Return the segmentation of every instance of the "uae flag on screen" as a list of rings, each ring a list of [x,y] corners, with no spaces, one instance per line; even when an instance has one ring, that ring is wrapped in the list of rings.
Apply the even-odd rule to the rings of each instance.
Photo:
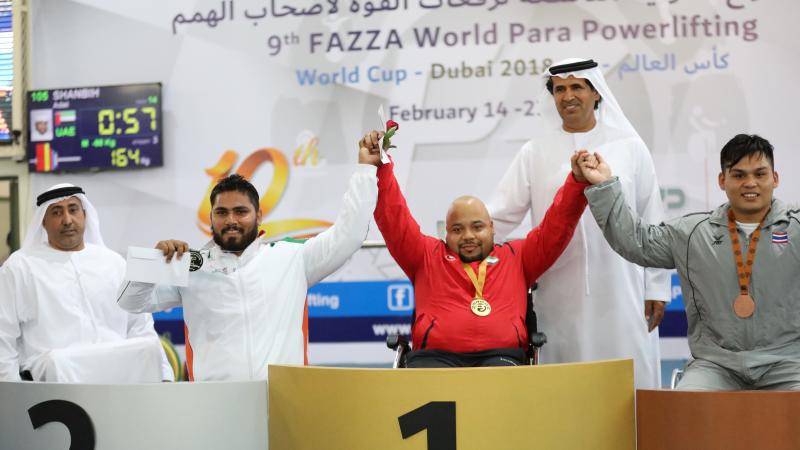
[[[53,170],[54,162],[54,155],[49,142],[42,143],[36,144],[36,172],[48,172]]]
[[[55,122],[56,126],[60,125],[63,123],[71,122],[75,122],[76,118],[76,110],[62,110],[55,112]]]

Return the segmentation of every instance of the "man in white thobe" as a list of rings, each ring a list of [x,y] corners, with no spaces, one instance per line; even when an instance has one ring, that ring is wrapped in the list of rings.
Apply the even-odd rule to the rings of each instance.
[[[37,209],[21,249],[13,253],[0,269],[0,381],[19,381],[23,372],[35,381],[124,382],[173,380],[174,375],[161,349],[150,314],[130,314],[116,305],[116,291],[125,274],[125,260],[105,246],[100,233],[97,213],[80,187],[60,183],[37,197]]]
[[[548,336],[548,343],[541,356],[543,363],[561,363],[633,357],[636,388],[656,388],[660,386],[660,358],[657,327],[663,317],[664,303],[670,299],[669,272],[661,269],[646,269],[626,261],[610,248],[588,210],[582,218],[571,242],[558,260],[538,281],[536,309],[540,327]],[[596,63],[591,60],[569,59],[554,64],[544,75],[540,104],[541,121],[531,140],[524,145],[505,174],[489,206],[499,241],[505,238],[522,222],[529,210],[533,227],[541,221],[548,205],[570,168],[565,162],[573,152],[583,149],[602,153],[614,168],[636,213],[648,223],[661,223],[663,212],[655,170],[649,151],[620,108]]]

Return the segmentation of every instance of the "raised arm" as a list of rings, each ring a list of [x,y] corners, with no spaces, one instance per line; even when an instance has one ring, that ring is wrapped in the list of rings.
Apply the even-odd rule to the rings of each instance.
[[[513,160],[499,184],[487,208],[493,221],[496,241],[501,242],[506,239],[511,232],[521,223],[531,207],[530,187],[531,179],[530,170],[531,164],[529,160],[533,142],[527,142]]]
[[[379,190],[377,206],[375,212],[375,220],[384,239],[391,255],[412,282],[423,261],[427,246],[438,245],[438,240],[422,233],[420,227],[411,214],[393,171],[394,163],[389,163],[378,167],[378,184]]]
[[[372,213],[375,207],[377,191],[377,185],[374,166],[360,163],[355,173],[351,176],[348,189],[344,195],[343,204],[333,226],[302,244],[307,278],[309,286],[315,284],[340,267],[360,248],[366,236]]]
[[[569,173],[564,184],[559,190],[539,225],[532,229],[528,234],[523,244],[523,261],[527,282],[532,283],[557,260],[572,238],[575,229],[586,206],[586,200],[583,194],[583,190],[587,185],[586,180],[582,178],[576,164],[577,154],[572,156],[573,172]]]
[[[581,168],[585,177],[594,185],[585,192],[591,210],[608,243],[616,252],[629,261],[645,267],[672,269],[676,267],[672,251],[673,237],[669,227],[648,224],[626,204],[619,180],[615,177],[611,177],[611,171],[607,164],[599,154],[595,154],[596,161],[581,162]]]
[[[378,158],[359,146],[359,163],[355,173],[350,178],[348,189],[344,195],[343,204],[333,226],[316,236],[303,243],[303,252],[307,281],[309,286],[315,284],[340,267],[360,248],[367,234],[370,220],[375,207],[377,192],[376,166]]]

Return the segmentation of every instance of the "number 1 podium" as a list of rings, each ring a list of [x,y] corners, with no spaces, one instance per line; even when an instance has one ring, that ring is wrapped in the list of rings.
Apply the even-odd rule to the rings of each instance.
[[[364,449],[451,450],[489,449],[633,450],[635,446],[633,371],[631,360],[589,363],[495,368],[446,369],[359,369],[273,366],[269,368],[269,441],[271,449],[326,450]]]

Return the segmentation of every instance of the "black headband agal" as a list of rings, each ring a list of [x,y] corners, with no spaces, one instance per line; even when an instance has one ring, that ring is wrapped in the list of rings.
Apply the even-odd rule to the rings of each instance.
[[[36,203],[37,207],[50,200],[56,199],[57,198],[73,196],[79,194],[85,194],[82,188],[75,186],[69,186],[51,190],[43,193],[37,197],[37,201]]]
[[[558,74],[572,72],[594,68],[598,66],[598,63],[591,59],[589,60],[555,66],[551,66],[549,69],[549,73],[552,75],[556,75]]]

